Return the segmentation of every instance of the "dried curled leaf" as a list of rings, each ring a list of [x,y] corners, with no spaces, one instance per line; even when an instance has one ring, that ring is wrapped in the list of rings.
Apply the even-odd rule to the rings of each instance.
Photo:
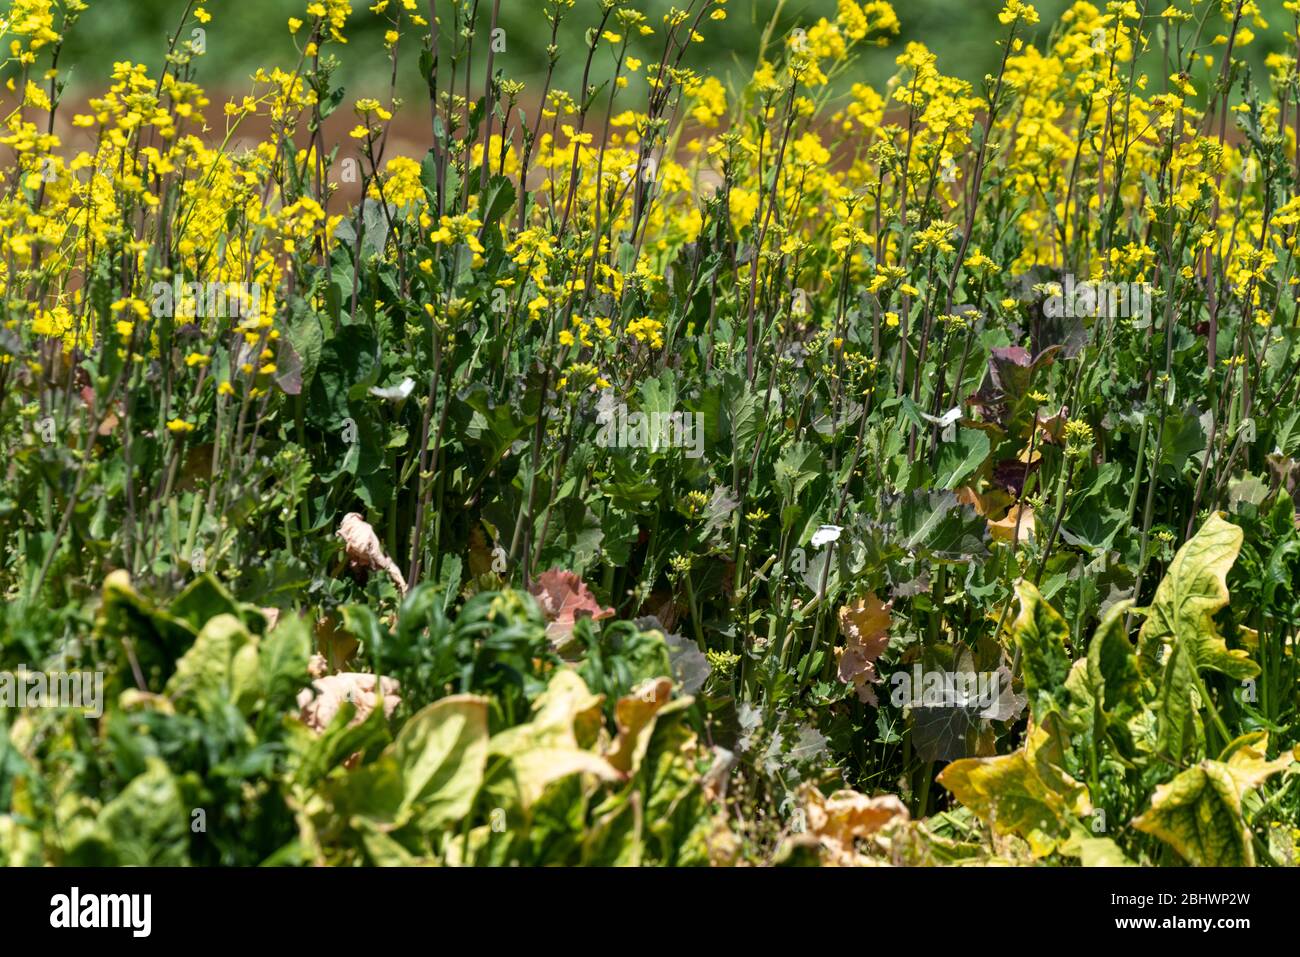
[[[345,701],[352,700],[356,710],[350,725],[358,725],[368,717],[378,702],[376,691],[376,674],[350,672],[316,678],[312,683],[312,688],[306,688],[299,692],[297,700],[303,721],[315,732],[320,733],[329,725]],[[383,677],[380,682],[385,717],[390,717],[400,702],[400,683],[395,679]]]
[[[871,798],[852,790],[839,790],[827,798],[813,785],[805,785],[802,794],[808,834],[818,840],[823,852],[823,863],[834,866],[851,866],[869,863],[869,859],[857,850],[855,841],[872,837],[890,825],[907,822],[911,816],[897,795],[887,794]]]
[[[1036,418],[1040,439],[1045,443],[1057,445],[1062,445],[1064,426],[1069,420],[1069,406],[1062,406],[1058,412],[1052,415],[1040,413]]]
[[[385,554],[373,527],[359,514],[354,512],[346,514],[340,524],[337,534],[344,540],[350,565],[355,569],[368,569],[382,571],[388,575],[401,595],[405,595],[408,589],[405,579],[395,563]]]
[[[309,658],[308,669],[308,674],[313,678],[323,678],[327,676],[329,672],[329,666],[325,657],[319,653],[315,653]]]
[[[611,617],[616,613],[612,607],[602,607],[579,576],[575,572],[553,569],[541,574],[532,585],[531,592],[538,601],[548,621],[547,634],[555,646],[559,647],[566,643],[572,632],[577,619],[584,616],[599,620]]]
[[[839,628],[846,641],[845,647],[837,648],[839,681],[854,685],[860,701],[874,706],[879,703],[872,685],[880,681],[874,662],[883,654],[888,644],[892,602],[884,603],[873,593],[841,608],[838,614]]]

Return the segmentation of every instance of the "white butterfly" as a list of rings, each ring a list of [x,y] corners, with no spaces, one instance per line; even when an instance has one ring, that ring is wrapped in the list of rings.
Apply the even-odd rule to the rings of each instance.
[[[834,525],[827,525],[825,524],[820,526],[813,535],[810,543],[812,547],[817,548],[829,543],[837,541],[842,531],[842,527]]]

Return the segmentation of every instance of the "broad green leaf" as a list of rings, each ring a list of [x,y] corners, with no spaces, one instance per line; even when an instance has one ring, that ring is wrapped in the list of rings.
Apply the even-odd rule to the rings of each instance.
[[[509,211],[514,208],[516,200],[516,190],[513,183],[504,176],[498,175],[490,179],[484,192],[480,198],[480,208],[483,212],[480,218],[486,229],[493,227]]]
[[[219,695],[229,688],[232,678],[232,663],[236,653],[249,644],[251,638],[241,621],[232,614],[223,614],[208,620],[189,649],[177,662],[175,671],[167,683],[164,693],[175,701],[187,699],[199,699],[206,695]]]
[[[1276,760],[1267,760],[1268,740],[1268,731],[1256,731],[1238,737],[1226,747],[1218,759],[1225,763],[1243,795],[1263,783],[1270,777],[1289,768],[1300,759],[1300,749],[1283,752]]]
[[[529,396],[519,403],[498,402],[483,382],[476,382],[459,394],[459,400],[475,412],[466,431],[470,438],[490,448],[492,457],[498,457],[515,441],[524,436],[536,423],[538,415],[538,404],[535,397]]]
[[[903,499],[897,510],[898,531],[907,550],[939,562],[964,562],[987,553],[985,543],[986,521],[970,506],[960,504],[955,494],[950,491],[923,492],[917,491]]]
[[[1094,835],[1081,823],[1075,829],[1070,841],[1060,849],[1062,853],[1079,859],[1083,867],[1132,867],[1137,865],[1125,855],[1121,848],[1111,839]]]
[[[780,490],[783,502],[794,503],[805,486],[819,475],[825,464],[818,449],[810,443],[797,442],[786,449],[774,465],[777,486]]]
[[[573,669],[563,668],[556,672],[546,690],[534,703],[534,717],[530,722],[507,729],[492,737],[489,744],[489,754],[507,759],[519,802],[527,809],[537,801],[550,783],[573,774],[591,773],[604,780],[620,780],[622,776],[608,761],[588,748],[594,745],[603,721],[601,710],[604,696],[590,692],[582,678]]]
[[[1065,683],[1065,711],[1064,718],[1071,731],[1091,736],[1098,731],[1097,724],[1097,698],[1088,676],[1087,659],[1081,658],[1073,662]]]
[[[1198,670],[1219,671],[1239,680],[1258,675],[1258,666],[1241,650],[1228,650],[1213,621],[1213,616],[1230,601],[1226,578],[1241,548],[1243,537],[1241,528],[1226,521],[1217,513],[1211,515],[1194,537],[1180,548],[1159,586],[1139,636],[1140,662],[1144,671],[1154,673],[1163,649],[1180,643],[1186,647]]]
[[[409,719],[389,748],[402,772],[404,791],[402,810],[418,808],[421,826],[436,830],[449,822],[461,819],[468,813],[483,776],[488,744],[488,698],[472,695],[457,695],[441,699],[423,709]]]
[[[270,707],[277,709],[291,707],[298,691],[309,683],[307,664],[313,646],[306,623],[296,615],[286,614],[258,644],[259,653],[260,685]]]
[[[1156,722],[1156,746],[1167,755],[1182,757],[1194,723],[1193,719],[1197,710],[1204,705],[1197,686],[1196,670],[1191,653],[1185,645],[1177,644],[1169,651],[1153,705]]]
[[[298,357],[301,364],[301,382],[303,387],[310,387],[321,359],[324,346],[324,334],[321,320],[319,316],[304,299],[296,297],[292,300],[285,326],[286,339]]]
[[[762,397],[746,383],[736,383],[732,394],[739,397],[729,403],[731,440],[734,448],[752,451],[754,444],[758,442],[765,424],[764,415],[764,405]]]
[[[592,825],[587,828],[583,838],[581,862],[583,866],[640,866],[643,847],[642,835],[644,819],[640,792],[633,791],[625,796],[621,795],[611,800],[612,808],[605,804],[596,809]]]
[[[145,771],[132,780],[115,798],[103,807],[98,816],[96,829],[104,834],[119,864],[126,866],[175,866],[188,864],[188,840],[190,816],[183,804],[176,780],[161,759],[149,758]]]
[[[943,442],[940,446],[936,468],[935,481],[938,487],[945,489],[954,489],[979,468],[988,456],[990,449],[989,435],[983,431],[974,429],[961,429],[953,442]]]
[[[659,428],[654,424],[668,422],[671,414],[682,411],[677,408],[677,385],[673,372],[665,369],[658,378],[646,379],[640,386],[641,405],[640,410],[646,418],[644,425],[648,442],[647,449],[653,455],[665,452],[664,443],[667,437],[664,429]]]
[[[254,636],[248,642],[237,649],[230,662],[230,699],[244,716],[252,714],[264,694],[259,664],[259,639]]]
[[[1141,680],[1135,651],[1125,632],[1125,622],[1133,605],[1133,600],[1124,600],[1113,605],[1107,612],[1095,631],[1088,653],[1088,678],[1094,693],[1100,700],[1103,711],[1109,714],[1123,715],[1139,707]]]
[[[1021,653],[1022,672],[1031,710],[1040,721],[1049,711],[1061,709],[1062,693],[1072,664],[1065,647],[1069,637],[1069,628],[1065,621],[1042,597],[1032,583],[1022,580],[1015,585],[1020,605],[1020,613],[1011,626],[1012,637]]]
[[[1212,514],[1195,536],[1180,548],[1159,586],[1139,636],[1139,667],[1143,673],[1155,675],[1163,656],[1163,669],[1159,681],[1157,704],[1159,746],[1166,754],[1179,759],[1186,748],[1190,719],[1200,697],[1198,671],[1217,671],[1239,680],[1253,677],[1260,670],[1243,649],[1229,650],[1212,617],[1230,601],[1226,577],[1240,550],[1243,538],[1242,528],[1227,522],[1218,514]]]
[[[174,670],[176,662],[193,643],[198,630],[186,622],[157,607],[134,588],[129,574],[124,570],[116,570],[105,577],[102,601],[95,620],[95,633],[102,638],[129,643],[135,654],[149,687],[157,687],[165,682]]]
[[[415,866],[423,863],[389,835],[380,824],[358,814],[353,818],[351,823],[360,834],[363,845],[370,863],[379,867],[404,867]]]
[[[185,621],[198,631],[210,620],[221,614],[239,615],[239,604],[221,584],[208,572],[193,580],[168,607],[168,612],[171,616]]]
[[[375,383],[380,373],[378,359],[379,345],[372,331],[366,326],[358,324],[340,326],[334,337],[322,346],[316,372],[310,386],[306,408],[308,421],[337,435],[349,418],[356,418],[349,403],[349,394],[354,387],[361,386],[363,392]]]
[[[1217,761],[1204,761],[1178,775],[1171,781],[1156,788],[1148,810],[1132,821],[1133,826],[1164,841],[1193,866],[1254,866],[1255,858],[1251,836],[1243,817],[1237,784],[1227,766]]]
[[[375,707],[363,721],[355,725],[350,724],[357,710],[352,700],[345,700],[328,727],[317,736],[298,721],[294,747],[299,757],[293,775],[293,782],[299,786],[310,786],[354,754],[386,742],[389,732],[383,707]]]
[[[44,862],[43,845],[39,834],[35,829],[25,827],[11,814],[0,815],[0,867],[40,867]]]
[[[639,779],[645,799],[646,853],[664,866],[693,866],[710,863],[710,842],[717,828],[709,813],[709,802],[703,791],[702,779],[696,764],[697,738],[684,705],[685,699],[678,699],[660,710],[642,763]]]

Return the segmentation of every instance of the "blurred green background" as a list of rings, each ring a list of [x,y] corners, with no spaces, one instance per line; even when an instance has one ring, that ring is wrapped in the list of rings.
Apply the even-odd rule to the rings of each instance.
[[[890,47],[865,49],[849,79],[881,84],[895,71],[894,58],[907,40],[921,40],[938,54],[940,70],[973,81],[996,70],[1000,52],[994,41],[1007,31],[996,20],[1003,0],[894,0],[902,26],[902,35]],[[102,88],[113,61],[130,60],[160,68],[167,39],[185,7],[185,0],[92,0],[70,39],[61,63],[73,65],[73,92],[84,94]],[[248,77],[258,65],[292,67],[297,56],[285,22],[292,15],[303,17],[308,0],[255,0],[247,4],[209,3],[213,19],[205,28],[207,53],[199,63],[199,80],[212,91],[230,95],[248,88]],[[707,23],[707,40],[693,49],[691,66],[717,73],[731,69],[748,72],[761,30],[777,7],[777,0],[730,0],[727,21]],[[369,10],[370,0],[354,0],[348,47],[335,49],[345,64],[338,75],[351,96],[382,93],[387,86],[388,62],[382,39],[387,23]],[[534,94],[541,88],[549,32],[540,0],[503,0],[501,18],[509,48],[497,61],[510,77],[525,81]],[[580,81],[582,35],[599,17],[597,0],[579,0],[567,17],[560,50],[574,51],[561,57],[558,84],[573,91]],[[1282,28],[1291,17],[1281,10],[1281,0],[1263,0],[1261,6],[1274,23],[1252,45],[1250,58],[1258,65],[1266,52],[1283,49]],[[783,28],[835,16],[836,0],[787,0],[780,21]],[[402,78],[405,95],[416,96],[421,88],[416,66],[415,33],[404,44]],[[1034,0],[1042,18],[1035,31],[1043,39],[1069,0]],[[656,25],[673,0],[628,0],[628,4],[645,12]],[[643,41],[642,57],[655,53],[658,36]],[[1165,8],[1165,0],[1151,0],[1153,14]],[[1210,37],[1218,30],[1218,14],[1212,14]],[[480,11],[490,11],[490,0],[480,0]],[[421,11],[427,13],[427,0],[419,0]],[[450,9],[446,0],[440,0],[440,9]]]

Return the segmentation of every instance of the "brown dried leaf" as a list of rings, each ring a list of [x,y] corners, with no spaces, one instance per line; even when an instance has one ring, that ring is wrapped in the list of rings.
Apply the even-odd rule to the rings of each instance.
[[[1062,444],[1064,426],[1069,421],[1069,410],[1068,406],[1063,406],[1055,415],[1038,415],[1037,420],[1040,440],[1046,443],[1058,445]]]
[[[400,594],[405,595],[407,591],[407,584],[396,564],[386,555],[372,526],[368,524],[360,514],[353,512],[344,516],[337,533],[345,542],[349,562],[354,569],[370,569],[384,571],[393,582]]]
[[[320,733],[329,725],[344,702],[351,699],[357,711],[349,724],[353,727],[366,719],[379,701],[376,692],[376,675],[367,673],[344,673],[316,678],[312,683],[312,688],[306,688],[299,692],[297,699],[302,719],[313,731]],[[385,717],[390,717],[400,702],[400,683],[395,679],[383,677],[380,682]]]
[[[855,842],[859,839],[870,838],[893,823],[904,823],[911,819],[907,809],[896,795],[867,796],[852,790],[839,790],[827,798],[813,785],[804,785],[802,793],[808,831],[822,846],[825,863],[835,866],[852,866],[870,862],[865,855],[858,852]]]
[[[874,706],[879,703],[871,686],[880,680],[874,664],[888,646],[892,603],[884,603],[873,593],[840,608],[838,615],[839,628],[846,641],[844,648],[837,648],[839,681],[854,685],[860,701]]]

